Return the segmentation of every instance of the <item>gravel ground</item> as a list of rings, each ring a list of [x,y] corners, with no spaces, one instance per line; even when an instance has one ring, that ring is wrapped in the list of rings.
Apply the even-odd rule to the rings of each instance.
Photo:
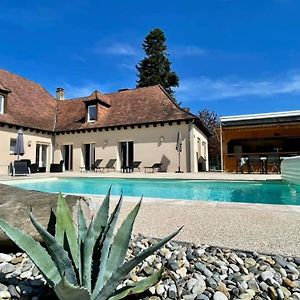
[[[216,300],[237,299],[246,300],[250,299],[261,300],[285,299],[300,300],[300,259],[295,257],[286,257],[279,255],[268,255],[251,252],[237,251],[225,248],[176,242],[170,242],[155,254],[150,256],[142,263],[133,270],[119,287],[137,282],[163,267],[165,271],[162,280],[145,293],[134,299],[156,300],[165,299],[204,300],[212,299]],[[0,254],[0,300],[19,299],[23,300],[56,299],[54,295],[49,293],[49,288],[45,285],[45,281],[35,266],[24,253],[10,254],[1,254]],[[126,259],[130,259],[156,242],[156,240],[137,235],[132,241]]]

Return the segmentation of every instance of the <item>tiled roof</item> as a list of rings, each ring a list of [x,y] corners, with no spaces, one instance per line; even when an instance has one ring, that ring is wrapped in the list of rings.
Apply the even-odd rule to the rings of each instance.
[[[65,100],[57,100],[38,84],[24,78],[1,69],[0,70],[0,89],[11,91],[8,95],[7,108],[5,114],[0,114],[0,122],[25,127],[48,131],[67,131],[94,128],[100,128],[116,126],[134,125],[161,122],[176,121],[187,121],[196,119],[195,116],[185,111],[172,101],[163,88],[159,85],[155,86],[126,90],[108,94],[103,94],[99,91],[95,91],[89,96],[80,98]],[[98,114],[98,120],[91,123],[86,121],[86,106],[89,102],[95,100],[99,103]],[[207,134],[207,131],[198,118],[195,123]]]
[[[194,119],[195,117],[179,108],[168,96],[164,90],[159,85],[155,86],[134,89],[121,91],[104,95],[110,99],[110,108],[102,107],[100,109],[100,114],[98,110],[98,121],[91,123],[85,122],[85,100],[88,98],[78,98],[58,102],[58,112],[56,130],[58,131],[105,127],[125,125],[140,124],[169,121],[174,120],[185,120]]]
[[[52,131],[54,127],[54,119],[56,108],[56,100],[43,88],[38,84],[24,78],[1,69],[0,70],[0,88],[2,89],[11,91],[8,95],[7,105],[5,114],[0,114],[0,122],[37,129]]]

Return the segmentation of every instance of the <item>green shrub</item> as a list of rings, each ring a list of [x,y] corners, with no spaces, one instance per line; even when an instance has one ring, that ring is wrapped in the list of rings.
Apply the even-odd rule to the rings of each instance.
[[[122,195],[110,216],[109,215],[110,189],[98,211],[87,227],[81,205],[78,205],[77,220],[77,227],[72,217],[71,212],[64,197],[60,194],[58,198],[56,215],[52,212],[47,230],[42,227],[30,212],[30,219],[42,238],[46,249],[37,242],[29,235],[11,226],[4,221],[0,219],[0,227],[12,241],[18,245],[32,260],[43,275],[47,282],[54,290],[58,297],[63,300],[101,300],[107,299],[114,300],[121,299],[129,295],[143,292],[159,281],[163,273],[163,269],[136,283],[117,290],[118,286],[129,272],[147,257],[152,254],[179,233],[180,229],[169,236],[148,248],[129,261],[124,262],[130,239],[134,222],[140,207],[141,201],[135,206],[114,235],[115,227],[122,203]]]

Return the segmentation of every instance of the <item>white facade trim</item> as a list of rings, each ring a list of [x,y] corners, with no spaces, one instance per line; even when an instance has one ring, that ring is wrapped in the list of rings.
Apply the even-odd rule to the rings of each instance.
[[[258,119],[265,119],[283,117],[287,117],[300,116],[300,110],[295,110],[297,111],[291,111],[279,112],[271,113],[251,114],[243,115],[229,116],[225,116],[220,118],[222,123],[230,122],[235,121],[249,120]]]

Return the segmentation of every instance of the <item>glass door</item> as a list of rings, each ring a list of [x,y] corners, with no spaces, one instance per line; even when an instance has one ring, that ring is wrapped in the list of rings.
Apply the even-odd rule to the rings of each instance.
[[[67,171],[69,171],[73,169],[73,145],[63,145],[63,157],[65,169]]]
[[[121,161],[121,167],[123,171],[127,171],[132,169],[133,165],[134,157],[134,146],[133,141],[126,141],[124,142],[120,142]]]
[[[48,145],[42,144],[38,144],[37,142],[36,147],[36,163],[39,168],[42,168],[47,166],[48,152]]]
[[[95,144],[93,143],[91,144],[84,144],[84,159],[85,169],[87,170],[91,170],[92,165],[95,163]]]

